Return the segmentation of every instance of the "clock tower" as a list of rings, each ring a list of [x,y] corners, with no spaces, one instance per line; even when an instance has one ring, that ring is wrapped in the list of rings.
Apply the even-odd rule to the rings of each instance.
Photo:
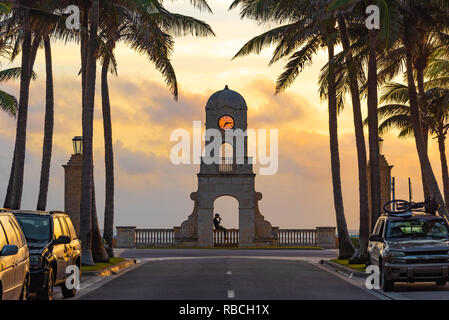
[[[205,156],[201,158],[200,171],[198,175],[198,190],[189,195],[194,202],[194,210],[179,227],[175,227],[175,240],[177,245],[210,247],[214,246],[214,234],[213,225],[214,203],[217,198],[223,196],[230,196],[236,198],[239,204],[239,239],[238,243],[239,247],[277,245],[278,228],[274,228],[259,212],[258,203],[262,198],[262,194],[255,191],[255,175],[253,171],[252,158],[248,157],[247,136],[247,106],[243,97],[235,91],[231,90],[227,86],[222,90],[214,93],[209,99],[206,105],[206,137]]]

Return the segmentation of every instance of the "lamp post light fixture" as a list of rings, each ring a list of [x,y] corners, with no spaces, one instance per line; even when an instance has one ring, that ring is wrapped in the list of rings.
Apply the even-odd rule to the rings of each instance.
[[[83,152],[83,138],[80,136],[76,136],[72,139],[74,151],[74,154],[82,154]]]
[[[383,145],[384,139],[380,137],[378,138],[379,148],[379,155],[382,155],[383,149]]]

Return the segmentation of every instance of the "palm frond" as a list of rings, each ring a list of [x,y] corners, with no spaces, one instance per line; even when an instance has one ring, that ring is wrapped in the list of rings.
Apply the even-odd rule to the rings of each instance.
[[[0,90],[0,109],[4,111],[10,115],[10,116],[15,118],[16,117],[18,104],[17,99],[13,96],[9,94],[4,91]]]

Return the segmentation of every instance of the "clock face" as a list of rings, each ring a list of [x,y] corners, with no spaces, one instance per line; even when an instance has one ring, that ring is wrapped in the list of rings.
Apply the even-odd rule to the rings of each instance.
[[[220,117],[219,122],[219,127],[223,130],[230,130],[234,128],[234,124],[235,124],[234,120],[231,116],[227,115],[223,115],[225,116]]]

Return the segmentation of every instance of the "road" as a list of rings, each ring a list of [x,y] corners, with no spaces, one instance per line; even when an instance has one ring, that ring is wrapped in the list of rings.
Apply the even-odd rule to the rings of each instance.
[[[361,286],[353,284],[318,265],[319,259],[335,257],[335,251],[283,250],[217,250],[195,249],[190,250],[159,249],[155,250],[129,250],[118,252],[122,257],[139,258],[141,265],[93,289],[80,291],[80,300],[99,300],[122,299],[140,300],[145,299],[178,300],[190,299],[197,300],[248,299],[264,300],[268,299],[283,300],[312,299],[371,300],[379,298]]]

